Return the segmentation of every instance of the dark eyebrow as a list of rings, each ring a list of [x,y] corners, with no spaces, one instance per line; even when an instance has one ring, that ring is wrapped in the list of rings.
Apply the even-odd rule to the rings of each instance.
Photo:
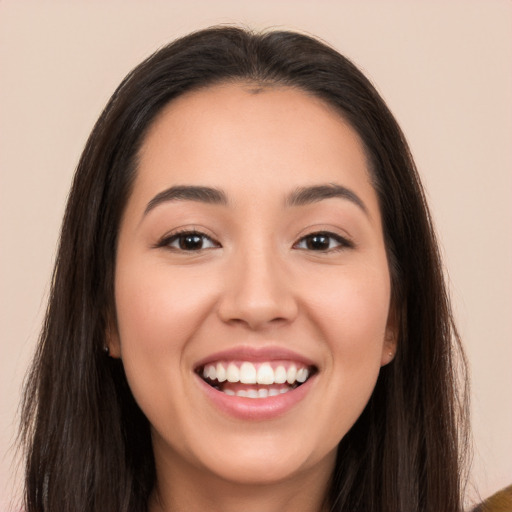
[[[301,206],[331,198],[341,198],[350,201],[356,205],[368,216],[368,211],[363,201],[351,190],[340,185],[329,183],[329,184],[306,187],[300,187],[293,191],[287,198],[286,203],[289,206]]]
[[[193,201],[211,204],[218,204],[225,205],[228,203],[226,195],[223,191],[218,189],[204,186],[195,186],[184,185],[180,186],[173,186],[157,194],[154,198],[150,200],[145,209],[144,215],[148,214],[153,209],[157,206],[165,202],[174,201]]]

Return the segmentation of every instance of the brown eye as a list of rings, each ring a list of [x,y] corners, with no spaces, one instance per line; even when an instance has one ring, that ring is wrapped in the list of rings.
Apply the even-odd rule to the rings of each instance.
[[[206,249],[215,248],[219,247],[219,244],[203,233],[195,232],[184,232],[173,235],[162,241],[161,245],[175,250],[188,251],[198,251]]]
[[[312,250],[325,250],[329,249],[331,241],[329,237],[323,234],[317,234],[319,235],[314,235],[307,237],[305,241],[307,249]]]
[[[295,247],[301,249],[312,251],[323,252],[351,247],[354,245],[344,238],[329,232],[318,232],[306,236],[299,240]]]
[[[195,234],[190,234],[188,235],[183,235],[179,236],[178,241],[179,248],[183,250],[198,250],[203,248],[203,237],[199,235]]]

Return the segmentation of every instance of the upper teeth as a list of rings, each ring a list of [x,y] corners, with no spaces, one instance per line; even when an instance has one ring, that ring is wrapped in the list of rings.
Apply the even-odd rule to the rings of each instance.
[[[250,362],[244,362],[239,365],[232,363],[220,363],[214,364],[207,364],[203,369],[203,377],[220,382],[226,381],[234,383],[239,382],[246,384],[261,384],[266,385],[287,383],[292,385],[296,382],[302,383],[306,381],[309,376],[309,370],[305,367],[298,367],[294,364],[290,365],[287,370],[284,365],[279,365],[274,369],[270,363],[263,363],[256,368],[254,364]]]

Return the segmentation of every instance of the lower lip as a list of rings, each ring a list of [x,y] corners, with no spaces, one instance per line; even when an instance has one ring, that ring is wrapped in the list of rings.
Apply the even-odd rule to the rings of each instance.
[[[301,385],[294,389],[282,394],[270,397],[262,398],[250,398],[228,395],[214,388],[197,376],[198,381],[201,388],[212,403],[219,409],[227,415],[244,420],[258,421],[276,418],[286,413],[305,398],[312,386],[316,376],[314,375]]]

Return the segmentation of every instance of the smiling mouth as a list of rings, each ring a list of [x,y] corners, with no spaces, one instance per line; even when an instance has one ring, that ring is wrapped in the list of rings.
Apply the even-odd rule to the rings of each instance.
[[[303,384],[317,372],[316,367],[288,361],[276,362],[277,361],[254,363],[247,361],[218,361],[198,367],[196,371],[200,378],[213,388],[230,396],[234,396],[258,399],[281,395],[295,389]]]

